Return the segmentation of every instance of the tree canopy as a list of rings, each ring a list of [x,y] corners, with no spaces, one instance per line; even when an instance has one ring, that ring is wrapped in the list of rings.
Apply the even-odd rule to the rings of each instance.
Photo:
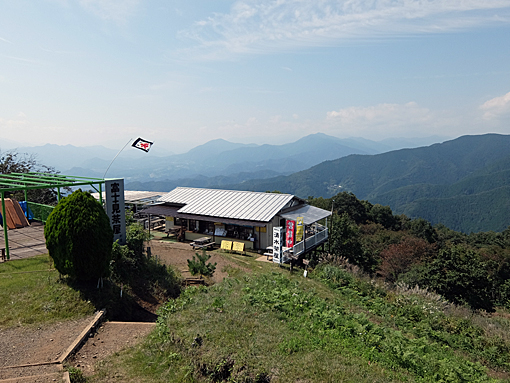
[[[21,154],[15,151],[9,151],[5,152],[0,152],[0,174],[38,172],[53,173],[57,174],[58,172],[52,167],[44,165],[39,163],[34,155],[25,153]],[[57,204],[57,191],[54,189],[39,189],[35,190],[27,190],[27,198],[29,201],[43,204],[52,205]],[[24,194],[22,191],[11,193],[6,193],[7,197],[11,196],[20,201],[25,199]]]
[[[56,269],[62,274],[70,276],[79,280],[91,280],[108,275],[112,248],[113,234],[108,217],[103,208],[88,192],[84,192],[79,189],[69,196],[62,199],[49,216],[44,229],[46,244],[49,254],[54,261]]]

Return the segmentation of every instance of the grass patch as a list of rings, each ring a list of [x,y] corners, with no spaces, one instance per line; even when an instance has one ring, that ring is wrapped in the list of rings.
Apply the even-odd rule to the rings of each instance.
[[[52,268],[52,261],[48,254],[27,259],[13,260],[0,264],[0,307],[2,307],[2,313],[0,317],[0,328],[6,328],[18,325],[35,325],[46,322],[54,322],[62,320],[79,318],[91,314],[95,311],[94,305],[89,301],[83,300],[79,291],[74,290],[61,280],[57,271]]]
[[[435,295],[411,290],[391,291],[337,268],[323,268],[315,271],[313,280],[273,269],[273,271],[252,272],[251,276],[238,270],[233,276],[214,286],[188,288],[178,299],[170,301],[160,309],[157,328],[144,344],[106,360],[92,381],[215,382],[483,382],[508,381],[508,336],[501,336],[510,328],[502,315],[492,318],[470,311],[452,305],[447,305]]]
[[[392,371],[342,348],[338,350],[325,331],[319,331],[315,340],[310,343],[310,337],[302,338],[302,332],[311,332],[310,328],[296,329],[294,323],[281,315],[280,311],[267,305],[252,302],[250,291],[257,291],[257,283],[266,279],[272,288],[286,280],[278,272],[253,277],[243,276],[228,279],[212,287],[188,288],[178,299],[171,301],[160,309],[158,328],[144,345],[106,361],[93,381],[116,381],[193,382],[268,382],[272,381],[287,382],[387,382],[413,379],[404,371]],[[308,313],[300,312],[305,318]],[[123,378],[115,379],[116,374]]]
[[[450,304],[438,295],[419,288],[411,289],[407,286],[399,286],[396,291],[386,290],[369,281],[358,278],[340,268],[329,265],[321,265],[314,275],[335,291],[343,299],[353,303],[383,327],[400,331],[406,339],[415,342],[419,340],[424,348],[441,349],[462,355],[477,365],[483,365],[498,374],[506,374],[510,369],[510,321],[502,317],[491,317],[483,312],[475,312],[467,308]],[[451,357],[438,352],[435,357],[446,360]],[[460,366],[463,362],[451,360],[450,362]]]

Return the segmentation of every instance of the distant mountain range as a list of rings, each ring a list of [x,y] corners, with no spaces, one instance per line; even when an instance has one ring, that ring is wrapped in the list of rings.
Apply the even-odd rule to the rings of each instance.
[[[262,145],[234,143],[221,139],[214,140],[198,146],[183,154],[172,154],[170,149],[154,145],[149,154],[128,146],[112,164],[106,176],[112,178],[119,177],[136,186],[129,186],[146,190],[144,183],[149,182],[150,187],[165,191],[171,190],[176,185],[191,184],[201,186],[222,185],[236,183],[255,178],[265,178],[289,174],[306,169],[319,163],[352,154],[375,154],[402,147],[415,147],[431,141],[438,142],[446,138],[434,137],[418,139],[396,139],[392,141],[377,142],[359,138],[341,139],[319,133],[304,137],[292,143],[281,145]],[[40,163],[54,167],[62,173],[78,176],[103,177],[117,151],[100,146],[87,147],[63,146],[48,144],[40,147],[18,147],[17,152],[35,154]]]
[[[274,190],[290,193],[303,197],[314,196],[330,197],[342,191],[353,192],[358,198],[390,206],[396,214],[405,214],[411,218],[422,217],[435,224],[442,223],[453,229],[465,232],[493,231],[502,231],[510,225],[510,135],[487,134],[478,136],[465,136],[439,144],[419,148],[398,150],[375,155],[353,155],[325,162],[288,176],[280,176],[263,180],[249,180],[237,185],[228,185],[229,188],[259,191]]]
[[[391,141],[377,142],[359,138],[341,139],[319,133],[304,137],[292,143],[281,145],[259,145],[234,143],[220,139],[208,142],[182,154],[172,154],[164,148],[156,147],[148,154],[133,148],[126,149],[113,164],[107,174],[109,178],[124,177],[128,190],[169,191],[178,186],[204,187],[260,191],[278,190],[302,197],[315,196],[331,197],[342,191],[353,192],[359,199],[390,206],[395,214],[405,214],[412,218],[422,217],[434,224],[442,223],[453,229],[469,233],[489,230],[502,231],[510,225],[510,136],[494,134],[466,136],[440,143],[443,139],[439,137],[412,140],[396,139]],[[102,177],[117,152],[100,146],[81,148],[70,146],[46,145],[32,148],[17,148],[18,152],[35,153],[39,162],[56,168],[64,174],[79,176]]]

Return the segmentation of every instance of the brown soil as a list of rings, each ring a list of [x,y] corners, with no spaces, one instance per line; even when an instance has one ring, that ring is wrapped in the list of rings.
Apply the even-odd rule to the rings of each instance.
[[[189,243],[170,242],[159,240],[152,240],[150,244],[151,248],[151,252],[154,256],[158,256],[162,263],[173,266],[184,278],[192,277],[188,269],[187,260],[192,258],[199,250],[193,250]],[[234,266],[240,268],[217,252],[208,252],[211,256],[208,262],[217,263],[215,271],[211,280],[215,283],[221,282],[229,274],[224,270],[228,266]]]
[[[91,316],[78,320],[68,321],[50,325],[45,325],[35,328],[16,327],[5,330],[0,330],[0,367],[11,366],[26,364],[44,363],[53,362],[59,359],[59,358],[92,320],[95,316]]]
[[[95,366],[97,362],[102,360],[116,352],[118,352],[125,348],[133,346],[144,339],[150,333],[154,327],[156,323],[124,322],[105,322],[99,327],[95,333],[91,334],[84,345],[69,359],[68,363],[73,366],[81,369],[85,375],[92,375],[95,371]]]

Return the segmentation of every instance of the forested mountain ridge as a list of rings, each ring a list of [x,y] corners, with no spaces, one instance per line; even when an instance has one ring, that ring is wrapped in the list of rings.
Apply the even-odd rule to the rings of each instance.
[[[491,230],[500,231],[507,227],[510,223],[510,205],[507,197],[510,193],[510,135],[487,134],[478,136],[465,136],[439,144],[419,148],[398,150],[376,155],[353,155],[322,163],[311,168],[288,176],[256,181],[252,180],[232,187],[255,191],[278,190],[303,197],[314,196],[330,197],[341,191],[353,192],[358,198],[390,206],[394,212],[427,219],[433,223],[442,223],[453,229],[466,232]]]

